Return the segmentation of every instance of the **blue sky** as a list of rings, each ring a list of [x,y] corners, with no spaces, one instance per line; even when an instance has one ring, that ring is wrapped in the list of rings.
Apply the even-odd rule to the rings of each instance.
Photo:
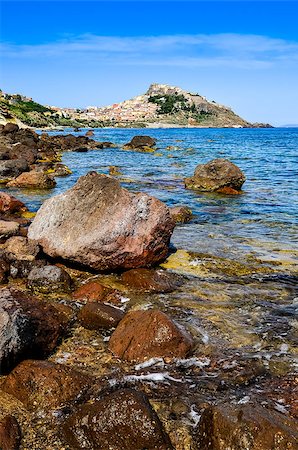
[[[275,124],[298,123],[298,29],[297,25],[298,2],[294,1],[189,1],[108,1],[23,1],[1,0],[1,56],[0,87],[5,91],[23,93],[42,103],[60,106],[70,106],[105,105],[123,100],[146,91],[151,81],[176,85],[232,107],[238,114],[251,121],[263,121]]]

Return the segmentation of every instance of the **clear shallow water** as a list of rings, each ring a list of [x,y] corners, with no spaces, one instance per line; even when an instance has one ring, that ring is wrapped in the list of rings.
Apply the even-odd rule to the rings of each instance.
[[[157,197],[169,205],[188,205],[195,215],[192,223],[176,228],[172,241],[175,246],[193,251],[214,252],[220,256],[232,256],[241,258],[243,253],[251,253],[260,258],[274,261],[279,260],[290,260],[294,264],[298,249],[298,129],[154,129],[150,130],[118,129],[97,129],[93,139],[119,144],[119,148],[91,151],[87,153],[64,153],[63,162],[69,166],[73,172],[71,176],[64,178],[57,178],[57,186],[54,190],[38,193],[14,192],[20,197],[35,211],[49,195],[55,195],[71,187],[80,176],[92,169],[106,174],[110,165],[118,165],[122,174],[119,178],[125,188],[146,192]],[[244,193],[240,196],[227,196],[197,193],[184,188],[183,178],[192,175],[196,165],[218,157],[228,158],[243,170],[247,178],[243,187]],[[140,153],[122,150],[120,146],[127,142],[136,134],[147,134],[156,138],[158,149],[156,153]]]

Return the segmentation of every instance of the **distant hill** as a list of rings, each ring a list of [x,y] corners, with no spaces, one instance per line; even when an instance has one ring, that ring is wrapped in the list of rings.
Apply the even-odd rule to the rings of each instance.
[[[205,127],[251,127],[253,125],[237,115],[228,107],[206,99],[206,98],[196,93],[190,93],[178,87],[160,84],[151,84],[146,93],[120,103],[95,109],[96,117],[104,121],[126,124],[127,123],[142,123],[148,126],[164,126],[169,125]]]
[[[34,127],[55,127],[60,126],[87,127],[101,127],[105,126],[122,127],[210,127],[214,128],[227,127],[235,128],[250,127],[270,127],[270,124],[251,124],[233,112],[231,108],[208,100],[204,97],[196,93],[190,93],[178,87],[160,84],[151,84],[146,93],[125,101],[104,107],[89,107],[84,109],[62,108],[51,106],[45,106],[35,102],[30,98],[17,94],[6,94],[0,91],[0,124],[9,121]]]

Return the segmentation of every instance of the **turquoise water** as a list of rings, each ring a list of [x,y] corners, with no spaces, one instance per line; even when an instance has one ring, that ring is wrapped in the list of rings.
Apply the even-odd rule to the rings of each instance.
[[[188,205],[195,215],[191,223],[176,228],[172,241],[176,247],[195,251],[212,252],[222,256],[232,256],[241,258],[242,253],[251,253],[258,257],[271,260],[290,259],[294,264],[298,249],[298,191],[297,187],[298,163],[297,153],[298,145],[298,129],[138,129],[97,129],[95,133],[94,139],[120,144],[118,148],[90,151],[86,153],[64,152],[63,162],[69,166],[73,172],[71,176],[64,178],[57,178],[57,186],[54,190],[38,193],[14,191],[31,209],[36,210],[47,197],[64,191],[72,186],[80,176],[91,170],[95,170],[107,174],[110,165],[118,165],[122,174],[119,178],[123,186],[134,191],[144,191],[159,198],[170,206],[179,205]],[[192,175],[196,165],[218,157],[228,158],[243,170],[247,178],[243,188],[243,196],[228,196],[198,193],[184,189],[183,177]],[[146,134],[156,138],[158,149],[156,153],[140,153],[122,150],[120,146],[138,134]],[[82,130],[79,134],[84,134],[87,130]],[[73,130],[65,130],[62,134]]]

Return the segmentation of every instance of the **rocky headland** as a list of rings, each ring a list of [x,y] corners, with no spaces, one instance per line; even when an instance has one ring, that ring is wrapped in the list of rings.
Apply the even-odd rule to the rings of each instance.
[[[199,94],[189,92],[178,87],[161,84],[151,84],[146,93],[122,102],[103,107],[94,106],[85,109],[65,108],[41,105],[26,97],[17,94],[13,95],[0,93],[0,123],[14,122],[20,125],[39,127],[94,127],[155,128],[190,127],[199,128],[270,128],[271,124],[259,123],[251,123],[240,117],[229,107],[222,105]]]

